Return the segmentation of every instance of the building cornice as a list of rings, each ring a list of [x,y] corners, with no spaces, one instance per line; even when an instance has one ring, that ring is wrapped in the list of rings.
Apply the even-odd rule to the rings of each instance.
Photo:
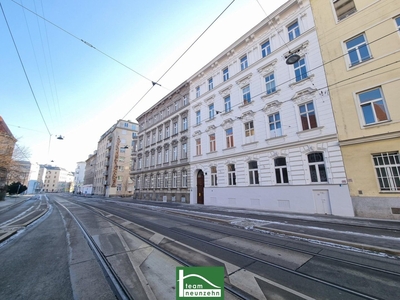
[[[397,132],[393,132],[381,134],[370,136],[365,136],[351,139],[343,140],[339,140],[339,145],[342,146],[346,146],[360,144],[364,143],[373,142],[391,139],[400,138],[400,131],[395,131]]]

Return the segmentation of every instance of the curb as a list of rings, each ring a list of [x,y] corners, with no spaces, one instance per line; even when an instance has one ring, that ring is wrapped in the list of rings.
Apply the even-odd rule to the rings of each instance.
[[[46,213],[49,211],[49,208],[46,208],[43,212],[26,222],[18,226],[22,227],[16,230],[12,230],[0,236],[0,243],[1,243],[9,238],[15,234],[22,229],[26,228],[26,227],[40,218]]]

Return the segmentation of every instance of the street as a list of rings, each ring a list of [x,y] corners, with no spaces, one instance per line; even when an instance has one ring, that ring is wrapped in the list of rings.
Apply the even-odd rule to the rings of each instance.
[[[266,214],[252,211],[241,211],[197,205],[89,197],[61,194],[48,194],[35,197],[9,209],[0,211],[0,229],[4,232],[27,220],[24,211],[46,210],[39,218],[0,243],[0,299],[176,299],[176,268],[180,266],[223,266],[225,270],[225,299],[400,299],[399,223],[374,220],[343,219],[318,216]]]

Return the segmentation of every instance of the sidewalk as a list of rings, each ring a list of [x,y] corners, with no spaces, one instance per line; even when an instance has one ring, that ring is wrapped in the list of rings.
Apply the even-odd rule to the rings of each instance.
[[[15,196],[6,196],[5,199],[6,200],[0,201],[0,212],[8,208],[18,204],[21,202],[25,201],[31,197],[35,196],[33,195],[19,195]]]

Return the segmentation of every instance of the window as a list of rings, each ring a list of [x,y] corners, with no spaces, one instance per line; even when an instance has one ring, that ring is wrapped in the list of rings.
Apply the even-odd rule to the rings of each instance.
[[[196,89],[196,98],[200,97],[200,86],[197,86]]]
[[[213,119],[214,117],[214,104],[210,104],[208,108],[209,108],[209,119]]]
[[[300,60],[293,65],[295,74],[296,82],[300,81],[308,77],[307,70],[305,62],[305,58],[301,58]]]
[[[257,161],[251,161],[248,163],[249,171],[249,181],[250,185],[260,184],[259,183],[258,169],[258,165]]]
[[[172,174],[172,187],[175,188],[177,187],[177,173],[175,170]]]
[[[165,128],[165,138],[169,138],[170,136],[170,128],[168,124]]]
[[[250,87],[249,85],[243,88],[242,87],[243,101],[244,104],[248,104],[251,103]]]
[[[227,112],[231,111],[231,102],[230,95],[229,95],[224,98],[224,102],[225,112]]]
[[[183,104],[184,106],[188,104],[188,98],[186,94],[184,97],[183,95]]]
[[[149,146],[150,144],[150,134],[148,134],[146,138],[147,138],[146,141],[146,146]]]
[[[199,138],[200,139],[196,139],[196,155],[201,155],[201,139]]]
[[[227,81],[229,78],[229,71],[228,67],[224,69],[223,70],[223,81]]]
[[[338,20],[341,20],[356,12],[356,8],[353,0],[333,0],[335,12]]]
[[[184,117],[182,120],[182,130],[187,130],[187,125],[188,125],[187,121],[187,117]]]
[[[228,185],[236,185],[236,181],[235,166],[234,164],[228,164],[227,169],[228,167]]]
[[[288,27],[288,33],[289,41],[291,41],[298,37],[300,34],[300,30],[298,22],[297,21],[289,26]]]
[[[175,161],[178,159],[178,155],[177,146],[174,146],[173,149],[172,155],[173,154],[172,160]]]
[[[155,153],[151,154],[151,166],[154,166],[155,164],[155,154],[153,154]]]
[[[215,152],[216,150],[216,145],[215,134],[210,134],[212,135],[209,135],[210,148],[210,152]]]
[[[245,130],[245,139],[246,143],[253,142],[254,142],[254,125],[253,121],[250,121],[244,124]]]
[[[160,113],[160,120],[164,119],[163,118],[164,111],[163,109]]]
[[[142,187],[141,184],[141,180],[140,176],[138,176],[136,181],[137,183],[137,184],[136,188],[140,189]]]
[[[153,188],[155,187],[154,176],[152,175],[150,175],[150,186],[148,187]]]
[[[284,157],[279,157],[275,159],[274,158],[275,170],[276,183],[279,184],[284,183],[288,183],[288,174],[286,164],[286,158]]]
[[[150,156],[146,156],[145,161],[145,167],[147,167],[148,169],[149,165],[149,160],[150,162],[149,157]]]
[[[400,157],[398,152],[390,152],[388,153],[382,153],[373,155],[373,159],[377,176],[379,182],[380,190],[383,191],[400,191]]]
[[[318,127],[317,126],[317,124],[315,112],[313,102],[310,102],[299,106],[301,122],[302,124],[302,130],[306,130]]]
[[[350,66],[353,66],[358,64],[371,58],[371,55],[368,47],[366,41],[364,34],[362,34],[346,42],[346,45],[349,57],[350,62]]]
[[[208,86],[209,90],[212,90],[213,88],[213,78],[212,77],[208,79]]]
[[[233,130],[234,129],[230,128],[225,130],[226,134],[226,140],[227,148],[231,148],[234,147]]]
[[[176,101],[174,104],[174,109],[176,112],[179,108],[179,101]]]
[[[140,139],[139,142],[139,149],[142,149],[143,147],[143,139]]]
[[[162,139],[162,128],[159,128],[158,131],[158,141],[161,141]]]
[[[265,77],[266,91],[267,94],[271,94],[275,92],[276,90],[274,74],[273,72]]]
[[[161,175],[159,174],[157,174],[157,180],[156,178],[157,182],[157,188],[161,188]]]
[[[169,161],[169,149],[165,149],[165,151],[164,155],[165,153],[164,158],[164,163],[168,163]]]
[[[122,181],[122,176],[117,176],[117,181]]]
[[[145,179],[144,184],[145,184],[144,188],[148,188],[149,186],[149,179],[147,175],[145,175]]]
[[[400,17],[396,17],[398,18],[395,18],[395,21],[398,29],[400,32]]]
[[[156,141],[156,131],[153,131],[152,134],[152,143],[153,145]]]
[[[269,124],[270,136],[271,138],[281,136],[282,134],[281,124],[280,120],[280,116],[279,112],[268,116]]]
[[[170,107],[167,107],[167,114],[169,117],[170,113]]]
[[[164,173],[164,188],[168,188],[169,183],[168,174],[169,173]]]
[[[174,122],[173,125],[173,135],[178,134],[178,122]]]
[[[271,49],[270,42],[269,40],[265,42],[261,45],[261,49],[262,57],[265,57],[271,53]]]
[[[186,170],[182,170],[182,187],[187,187],[187,172]]]
[[[247,55],[243,56],[240,60],[240,62],[241,70],[242,70],[246,69],[248,66],[248,62]]]
[[[364,124],[366,125],[388,120],[388,114],[386,108],[384,99],[380,88],[376,88],[365,92],[359,93],[358,96],[360,104],[364,119]]]
[[[197,125],[201,124],[201,111],[199,110],[197,111],[196,112],[196,125]]]
[[[119,191],[122,191],[122,185],[121,184],[117,184],[117,189],[115,190]]]
[[[157,153],[157,163],[158,165],[162,163],[162,155],[161,151]]]
[[[141,169],[142,167],[142,158],[139,158],[138,161],[138,169]]]
[[[319,152],[317,152],[308,155],[308,159],[310,172],[311,180],[313,182],[327,182],[327,177],[325,168],[324,159],[323,153]]]
[[[183,143],[185,144],[182,144],[182,154],[181,152],[182,159],[186,159],[187,157],[187,143]]]
[[[212,166],[211,169],[211,186],[217,186],[217,170],[216,166]]]

